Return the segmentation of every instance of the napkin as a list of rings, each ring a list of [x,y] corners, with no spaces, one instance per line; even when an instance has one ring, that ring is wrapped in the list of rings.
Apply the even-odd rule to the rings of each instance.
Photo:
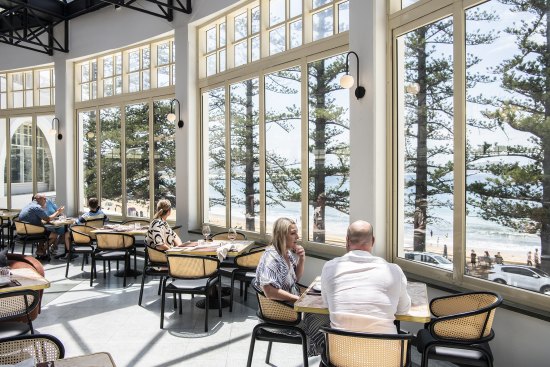
[[[228,252],[232,250],[233,246],[233,244],[229,243],[228,244],[224,244],[220,246],[216,249],[217,256],[220,262],[224,260],[227,256]]]
[[[34,367],[35,365],[35,361],[33,357],[31,357],[13,365],[11,365],[1,364],[0,367]]]

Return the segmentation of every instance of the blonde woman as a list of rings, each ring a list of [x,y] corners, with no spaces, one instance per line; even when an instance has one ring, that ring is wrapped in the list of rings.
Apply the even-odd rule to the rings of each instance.
[[[166,219],[171,215],[171,204],[169,200],[163,199],[158,202],[155,216],[152,222],[150,223],[146,237],[146,243],[148,247],[161,251],[164,251],[172,247],[181,246],[182,242],[178,235],[175,233],[166,221]]]
[[[299,299],[300,293],[298,282],[304,272],[305,258],[305,249],[297,243],[299,238],[299,232],[295,222],[288,218],[279,218],[274,222],[272,243],[266,250],[261,258],[256,271],[255,286],[262,289],[267,298],[276,300],[285,301],[293,303]],[[331,325],[328,316],[324,315],[305,314],[301,326],[308,337],[308,356],[318,355],[323,350],[323,335],[319,331],[319,327]],[[275,329],[269,331],[279,332]]]

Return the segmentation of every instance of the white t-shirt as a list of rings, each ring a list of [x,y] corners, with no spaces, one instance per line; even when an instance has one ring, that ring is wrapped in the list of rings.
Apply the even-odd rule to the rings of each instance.
[[[410,309],[411,301],[407,291],[407,280],[399,265],[388,263],[383,258],[376,257],[366,251],[354,250],[341,257],[333,259],[325,264],[322,273],[322,296],[330,311],[330,318],[332,327],[351,331],[374,333],[397,333],[396,328],[393,323],[396,313],[401,314],[405,313]]]

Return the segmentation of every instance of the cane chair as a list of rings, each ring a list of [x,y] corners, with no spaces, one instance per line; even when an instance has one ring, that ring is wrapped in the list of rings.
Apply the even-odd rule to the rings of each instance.
[[[322,361],[320,366],[325,367],[407,367],[411,366],[411,342],[414,336],[410,333],[400,334],[374,334],[346,331],[330,328],[322,328],[320,330],[324,333],[325,339],[325,352],[322,356]]]
[[[84,223],[84,225],[91,227],[98,228],[102,228],[104,227],[105,219],[107,218],[103,217],[101,218],[99,218],[87,220]]]
[[[37,246],[44,243],[48,241],[48,235],[44,226],[40,225],[34,225],[30,223],[19,220],[14,220],[15,228],[17,233],[15,237],[15,240],[23,243],[22,253],[24,256],[27,243],[31,243],[31,254],[33,253],[33,249],[35,245]],[[15,245],[13,243],[11,252],[13,253]]]
[[[40,297],[38,292],[33,290],[22,290],[5,293],[0,293],[0,338],[12,337],[22,335],[27,333],[30,331],[34,335],[34,331],[30,314],[38,305],[40,301]],[[27,321],[26,323],[14,320],[21,317],[25,317]]]
[[[107,260],[110,269],[110,261],[124,261],[124,274],[123,287],[126,287],[126,280],[130,262],[130,256],[135,252],[134,237],[128,234],[116,232],[96,232],[96,239],[97,245],[91,255],[92,261],[90,283],[92,287],[94,276],[97,276],[96,265],[97,260],[103,260],[103,272],[104,278],[106,278],[105,263]],[[137,264],[134,256],[134,267],[135,269]]]
[[[229,240],[227,231],[223,232],[220,232],[215,234],[210,237],[213,240]],[[237,231],[235,240],[246,240],[247,238],[245,234]]]
[[[256,340],[265,341],[269,342],[265,363],[269,364],[270,355],[273,342],[292,344],[301,344],[302,348],[304,367],[308,367],[307,346],[307,341],[305,333],[302,329],[297,326],[301,321],[301,314],[294,311],[293,306],[284,302],[268,299],[265,295],[262,290],[255,286],[254,287],[257,295],[259,308],[257,315],[261,321],[254,328],[252,333],[247,365],[247,367],[251,367],[254,350]],[[280,332],[273,332],[274,329]]]
[[[141,306],[144,288],[144,285],[146,276],[160,276],[158,291],[158,295],[162,294],[161,293],[162,284],[164,277],[168,277],[168,265],[167,258],[165,253],[149,247],[145,247],[145,253],[143,273],[142,278],[139,298],[138,305]]]
[[[236,267],[234,263],[232,258],[226,258],[220,263],[220,267],[222,270],[222,275],[230,277],[231,276],[230,271],[228,268],[231,269]],[[228,232],[224,231],[225,232],[219,232],[210,236],[211,240],[225,240],[229,241]],[[245,234],[237,231],[235,240],[246,240],[247,238]]]
[[[83,271],[84,265],[89,255],[93,253],[95,247],[94,246],[95,234],[90,233],[96,228],[85,225],[74,225],[69,228],[70,234],[70,244],[69,253],[67,257],[66,272],[65,277],[68,277],[69,266],[73,254],[83,254],[82,260],[81,271]]]
[[[430,311],[436,317],[426,325],[425,329],[419,331],[417,335],[417,347],[422,356],[422,366],[428,366],[428,359],[443,360],[461,365],[482,366],[493,366],[493,356],[488,342],[494,338],[492,327],[496,309],[502,302],[502,298],[497,294],[490,292],[472,292],[436,298],[430,302]]]
[[[201,294],[205,295],[205,332],[208,332],[208,315],[210,296],[210,290],[217,285],[218,297],[219,318],[222,314],[221,281],[219,271],[219,260],[216,258],[201,256],[194,256],[178,254],[167,255],[169,272],[169,276],[174,280],[167,284],[169,278],[167,277],[163,280],[161,310],[160,327],[162,330],[164,323],[164,314],[166,293],[180,294]],[[180,298],[179,312],[182,313],[181,296]]]
[[[7,219],[0,217],[0,249],[4,249],[6,241],[6,237],[7,235],[8,240],[8,246],[9,244],[9,238],[10,226],[11,224],[9,219]],[[5,232],[5,230],[7,230],[7,234]]]
[[[234,286],[235,281],[240,281],[240,294],[242,297],[243,289],[243,282],[244,284],[244,300],[247,301],[247,288],[251,281],[255,279],[256,275],[256,269],[262,256],[266,249],[258,249],[251,252],[236,256],[233,260],[236,268],[231,271],[231,290],[229,311],[232,312],[232,309],[235,291]]]
[[[28,359],[33,358],[35,363],[43,363],[60,359],[64,357],[65,352],[64,347],[60,340],[53,336],[45,334],[37,334],[35,335],[28,335],[6,338],[0,340],[0,364],[5,365],[11,365],[19,363]]]
[[[150,224],[151,223],[147,220],[141,219],[132,219],[121,222],[123,225],[127,225],[132,226],[136,224],[143,228],[148,228]],[[139,238],[136,238],[135,243],[136,248],[140,250],[140,254],[145,251],[146,244],[144,236],[140,235]]]

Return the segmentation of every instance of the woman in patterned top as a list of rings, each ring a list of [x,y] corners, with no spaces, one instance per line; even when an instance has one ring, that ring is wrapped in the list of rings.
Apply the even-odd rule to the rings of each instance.
[[[300,297],[300,289],[297,283],[304,273],[305,257],[305,251],[303,247],[297,244],[299,233],[295,221],[288,218],[279,218],[274,222],[272,245],[267,248],[261,258],[256,271],[255,285],[262,289],[267,298],[294,303]],[[323,334],[319,332],[319,327],[330,326],[330,321],[327,315],[304,314],[303,322],[299,326],[304,330],[308,338],[308,356],[319,355],[323,348]],[[273,328],[272,332],[280,332]]]
[[[182,242],[178,235],[175,233],[166,221],[171,212],[171,204],[169,200],[163,199],[157,203],[157,211],[152,222],[150,224],[146,237],[147,246],[160,251],[164,251],[172,247],[181,246]]]

